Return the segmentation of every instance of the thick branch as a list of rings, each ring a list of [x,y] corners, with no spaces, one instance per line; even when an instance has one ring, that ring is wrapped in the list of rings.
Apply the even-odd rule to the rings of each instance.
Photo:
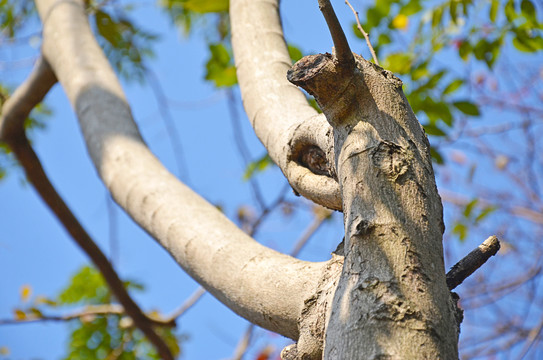
[[[230,5],[230,12],[232,31],[232,41],[238,75],[244,106],[255,132],[268,151],[272,159],[281,169],[296,192],[321,205],[334,209],[341,209],[341,200],[338,182],[334,179],[333,162],[333,141],[330,127],[322,115],[318,115],[312,107],[308,104],[304,94],[286,80],[286,74],[291,65],[291,61],[283,35],[279,14],[278,0],[231,0]],[[314,145],[322,150],[332,170],[329,177],[312,171],[300,161],[305,151]]]
[[[59,2],[52,0],[38,0],[38,10],[44,24],[43,52],[56,74],[77,114],[89,153],[100,176],[118,204],[126,210],[135,221],[157,240],[188,273],[211,293],[233,310],[253,323],[292,338],[298,337],[297,319],[303,309],[303,301],[314,288],[322,265],[300,261],[278,253],[259,244],[240,230],[219,211],[172,176],[151,153],[141,138],[118,80],[93,36],[85,15],[81,1]]]
[[[468,277],[485,263],[490,257],[495,255],[500,250],[500,244],[498,238],[495,236],[491,236],[485,240],[485,241],[456,264],[451,269],[446,276],[447,285],[450,291],[459,285]]]
[[[79,222],[52,185],[44,171],[24,132],[23,124],[29,113],[43,98],[50,88],[56,81],[54,74],[46,62],[40,59],[35,69],[29,78],[7,103],[2,115],[2,127],[7,130],[4,139],[8,144],[23,168],[27,177],[41,197],[53,212],[77,244],[89,257],[104,277],[112,292],[125,309],[136,325],[156,348],[158,353],[165,359],[173,359],[173,355],[164,341],[153,329],[150,321],[129,295],[119,277],[106,257]],[[44,85],[33,87],[43,81]],[[13,100],[13,104],[8,104]]]

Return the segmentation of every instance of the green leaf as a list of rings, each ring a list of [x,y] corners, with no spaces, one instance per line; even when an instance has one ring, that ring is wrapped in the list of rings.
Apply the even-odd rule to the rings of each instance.
[[[534,52],[543,49],[543,39],[539,36],[531,36],[531,33],[527,30],[518,30],[515,32],[516,36],[512,41],[514,46],[520,51],[525,52]]]
[[[429,75],[429,71],[427,67],[428,63],[428,61],[424,61],[416,66],[412,71],[411,73],[411,77],[413,81],[416,81],[420,79]]]
[[[496,21],[499,5],[499,0],[492,0],[491,3],[489,14],[489,17],[491,22],[495,22]]]
[[[492,213],[497,210],[497,208],[493,206],[486,206],[481,212],[475,219],[475,223],[479,223],[481,221],[485,218]]]
[[[518,16],[516,12],[514,1],[515,0],[509,0],[506,4],[504,8],[504,11],[507,19],[509,23],[513,23],[514,21]]]
[[[404,15],[409,16],[413,15],[421,11],[423,8],[419,0],[412,0],[408,2],[400,9],[399,13]]]
[[[435,9],[432,14],[432,28],[436,28],[441,22],[443,14],[443,7],[441,6]]]
[[[436,124],[428,124],[423,126],[425,131],[428,135],[439,136],[446,136],[446,133],[435,125]]]
[[[207,72],[204,79],[213,81],[217,87],[229,87],[235,85],[237,82],[236,70],[234,66],[229,53],[223,43],[209,44],[210,55],[211,55],[206,65]]]
[[[228,12],[229,6],[229,0],[187,0],[183,2],[185,9],[199,13]]]
[[[267,153],[265,155],[258,159],[248,164],[243,176],[243,180],[246,181],[248,180],[257,173],[260,172],[264,171],[267,167],[274,163],[273,162]]]
[[[62,304],[74,304],[78,303],[95,304],[105,303],[109,302],[110,298],[109,290],[100,272],[94,268],[89,266],[83,266],[72,278],[70,284],[62,291],[58,297],[58,302]]]
[[[536,20],[537,18],[537,12],[535,7],[533,3],[529,0],[522,0],[521,3],[520,7],[521,9],[521,13],[528,19],[532,21]]]
[[[451,0],[450,2],[449,11],[451,19],[454,24],[456,24],[457,19],[458,15],[457,10],[458,12],[458,3],[460,3],[456,0]]]
[[[430,153],[432,160],[436,163],[440,165],[444,164],[444,160],[443,157],[439,151],[433,147],[430,148]]]
[[[462,40],[458,49],[459,55],[462,59],[462,60],[466,61],[468,59],[469,55],[472,51],[472,47],[468,40]]]
[[[395,73],[402,74],[407,74],[411,70],[413,58],[413,54],[403,53],[393,53],[386,58],[383,63],[383,67]]]
[[[464,217],[469,218],[474,208],[478,203],[478,199],[474,199],[468,203],[465,207],[464,211],[463,212]]]
[[[389,35],[385,33],[383,33],[379,35],[378,40],[378,45],[380,46],[390,44],[392,41]]]
[[[462,243],[467,237],[468,233],[468,228],[465,224],[458,222],[457,222],[453,228],[452,233],[458,235],[459,238]]]
[[[288,44],[288,51],[291,59],[293,63],[297,62],[299,60],[303,57],[303,55],[300,49],[294,45]]]
[[[467,101],[457,101],[453,103],[454,106],[463,113],[467,115],[474,116],[479,116],[480,112],[478,108],[474,103]]]
[[[445,89],[443,91],[443,95],[451,94],[452,93],[456,91],[464,84],[464,80],[457,78],[447,85]]]

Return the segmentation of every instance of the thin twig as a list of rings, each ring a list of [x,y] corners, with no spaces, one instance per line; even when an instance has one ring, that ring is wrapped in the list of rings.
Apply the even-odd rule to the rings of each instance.
[[[355,10],[348,0],[345,0],[345,2],[350,8],[354,14],[356,19],[357,25],[357,27],[364,37],[373,59],[375,63],[375,64],[380,65],[373,47],[371,44],[368,33],[364,30],[362,26],[360,21],[358,12]]]
[[[31,111],[45,96],[56,81],[55,75],[45,59],[40,58],[31,74],[7,101],[4,105],[2,115],[0,119],[0,138],[8,144],[24,170],[27,178],[76,243],[88,256],[101,273],[115,296],[122,305],[135,324],[155,347],[159,355],[164,359],[173,360],[173,355],[164,341],[153,329],[152,322],[143,312],[130,296],[108,259],[92,239],[57,192],[46,175],[39,159],[33,150],[26,136],[23,124]]]
[[[241,156],[244,167],[247,167],[250,161],[249,151],[243,136],[242,129],[240,123],[239,114],[237,110],[235,96],[232,89],[226,90],[228,108],[230,113],[230,117],[232,125],[234,138],[239,155]],[[254,197],[261,211],[266,208],[265,201],[261,190],[255,177],[251,176],[249,180]]]
[[[238,342],[238,343],[234,352],[234,355],[232,356],[232,360],[241,360],[245,354],[251,342],[251,339],[253,335],[254,328],[255,328],[253,324],[250,324],[247,328],[243,335]]]
[[[319,7],[325,19],[333,40],[336,57],[340,64],[350,67],[354,67],[355,61],[347,40],[339,21],[329,0],[318,0]]]
[[[296,257],[311,238],[317,231],[322,225],[326,219],[328,219],[331,213],[328,209],[323,209],[323,212],[316,215],[313,221],[307,228],[303,233],[296,243],[293,249],[290,253],[291,256]]]
[[[475,271],[483,265],[489,258],[497,253],[500,247],[499,239],[495,236],[491,236],[485,240],[485,241],[456,264],[451,269],[446,275],[447,285],[449,290],[453,290]]]
[[[157,76],[153,71],[148,68],[145,68],[145,72],[148,77],[149,83],[154,94],[161,116],[163,120],[177,166],[178,177],[186,183],[190,183],[189,173],[184,156],[184,153],[176,123],[169,109],[168,100]]]
[[[186,301],[176,310],[167,318],[174,322],[175,320],[181,316],[193,306],[197,303],[206,292],[206,291],[203,287],[199,287],[198,289],[194,291]]]

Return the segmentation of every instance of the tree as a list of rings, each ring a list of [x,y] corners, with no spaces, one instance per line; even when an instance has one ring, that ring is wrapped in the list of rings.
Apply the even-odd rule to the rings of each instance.
[[[36,2],[44,24],[43,62],[39,62],[34,73],[3,108],[3,137],[22,163],[36,163],[25,140],[22,124],[32,106],[39,102],[58,78],[78,115],[90,154],[101,177],[117,202],[173,256],[181,266],[218,298],[239,314],[259,325],[298,341],[297,346],[286,349],[284,357],[320,356],[323,347],[327,358],[350,358],[388,356],[457,358],[458,311],[446,285],[441,242],[443,225],[441,204],[435,184],[428,142],[401,90],[401,82],[391,74],[357,56],[353,57],[330,11],[324,11],[336,45],[335,55],[317,55],[302,59],[289,73],[289,80],[303,87],[316,98],[326,117],[316,114],[299,91],[287,83],[285,75],[290,63],[286,45],[276,36],[281,33],[276,3],[231,2],[233,46],[239,79],[247,112],[259,137],[296,192],[330,209],[343,210],[345,218],[345,242],[328,263],[306,263],[278,254],[255,243],[215,209],[173,178],[148,151],[131,120],[130,110],[114,75],[88,27],[82,5],[62,4],[52,7],[51,1]],[[116,274],[58,198],[52,197],[53,189],[41,189],[51,207],[64,222],[104,275],[126,312],[167,359],[168,351],[153,330],[154,323],[132,303]],[[31,172],[29,167],[27,176],[38,189],[47,184],[43,174]],[[467,113],[475,111],[470,103],[456,103],[457,107]]]

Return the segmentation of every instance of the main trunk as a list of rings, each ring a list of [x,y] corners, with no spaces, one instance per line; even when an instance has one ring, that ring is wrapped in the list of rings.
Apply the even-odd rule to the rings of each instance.
[[[304,58],[289,72],[289,79],[315,96],[334,131],[336,171],[342,194],[345,230],[344,259],[343,270],[335,293],[331,312],[327,321],[324,354],[325,359],[457,359],[458,333],[453,304],[445,280],[442,245],[443,224],[441,203],[437,190],[429,152],[429,144],[401,89],[402,83],[390,73],[355,55],[355,67],[343,66],[334,56],[321,54]]]

